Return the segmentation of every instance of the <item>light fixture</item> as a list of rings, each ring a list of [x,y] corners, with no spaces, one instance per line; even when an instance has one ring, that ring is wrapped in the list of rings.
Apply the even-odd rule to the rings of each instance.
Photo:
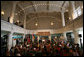
[[[71,19],[70,16],[69,19]]]
[[[46,40],[41,40],[44,42]]]
[[[19,23],[19,20],[16,21]]]
[[[65,11],[68,12],[68,10]]]
[[[51,25],[54,25],[53,21],[52,23],[51,21]]]
[[[33,49],[36,50],[36,48]]]
[[[37,25],[39,24],[35,23],[36,26],[39,26]]]
[[[31,45],[27,45],[27,47],[29,46]]]
[[[1,11],[1,15],[4,15],[4,11]]]
[[[82,8],[83,10],[83,5]]]

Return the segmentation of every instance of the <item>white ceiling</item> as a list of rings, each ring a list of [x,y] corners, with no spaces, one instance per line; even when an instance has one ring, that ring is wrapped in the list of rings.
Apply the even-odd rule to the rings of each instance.
[[[64,8],[65,7],[68,7],[68,1],[65,1],[65,4],[64,1],[20,1],[18,4],[24,9],[26,13],[30,13],[39,12],[54,12],[52,11],[60,12],[62,7],[63,7],[63,6],[62,6],[64,2]]]
[[[17,12],[17,16],[15,13],[15,16],[14,20],[17,21],[18,19],[21,23],[25,23],[22,21],[24,21],[24,17],[25,13],[27,14],[26,17],[27,21],[26,19],[27,23],[27,29],[36,29],[37,27],[36,28],[35,24],[37,18],[39,22],[39,26],[38,29],[44,29],[48,28],[49,29],[53,29],[53,28],[50,24],[50,21],[54,21],[54,27],[56,29],[60,29],[58,28],[62,27],[62,20],[61,15],[60,11],[61,13],[61,8],[65,8],[65,10],[68,9],[69,3],[69,1],[18,1],[18,3],[17,3],[15,12],[16,14]],[[12,10],[12,6],[13,4],[10,0],[9,2],[7,1],[3,2],[1,2],[1,10],[4,10],[5,14],[5,15],[3,16],[7,18],[3,18],[7,20],[10,15],[10,14]],[[80,5],[78,3],[80,2],[77,2],[76,5]],[[67,17],[67,14],[66,15]]]

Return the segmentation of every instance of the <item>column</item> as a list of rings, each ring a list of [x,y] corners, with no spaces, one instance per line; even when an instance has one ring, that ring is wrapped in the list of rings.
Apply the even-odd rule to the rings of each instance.
[[[61,13],[62,17],[62,24],[64,28],[65,25],[65,20],[64,16],[64,12],[63,9]],[[67,40],[66,33],[65,31],[63,34],[65,40]]]
[[[24,28],[25,30],[23,40],[24,40],[26,33],[26,14],[24,10]]]
[[[67,42],[66,32],[64,32],[63,34],[64,36],[64,38]]]
[[[51,42],[51,36],[50,34],[49,39]]]
[[[13,45],[13,38],[12,40],[13,35],[13,31],[12,30],[10,34],[9,32],[9,36],[7,44],[8,44],[8,49],[10,52],[10,50]]]
[[[8,22],[13,23],[14,17],[15,10],[17,2],[13,2],[13,6],[12,11],[10,17],[10,21]]]
[[[16,40],[12,39],[13,46],[14,48],[16,44]]]
[[[72,6],[72,9],[74,12],[75,8],[75,2],[74,1],[70,1]]]
[[[61,12],[62,18],[62,25],[65,26],[65,21],[64,16],[64,12],[63,11]]]
[[[73,26],[74,39],[74,43],[76,44],[79,43],[78,33],[74,28]],[[71,7],[71,12],[72,16],[71,14],[72,20],[73,20],[75,8],[75,2],[74,1],[70,1]]]
[[[75,8],[75,2],[73,1],[71,1],[72,7],[72,20],[74,18],[74,14]]]
[[[26,30],[26,13],[24,11],[24,27]]]
[[[75,2],[73,1],[69,1],[69,14],[70,20],[73,20],[73,18],[75,7]]]
[[[78,33],[76,30],[73,30],[74,36],[74,43],[77,44],[77,43],[80,44],[79,42]]]
[[[37,36],[38,41],[37,39],[38,43],[38,48],[39,46],[39,44],[40,36]]]
[[[26,38],[26,34],[28,34],[28,30],[24,29],[24,33],[23,40],[23,43],[25,38]]]
[[[26,30],[26,14],[24,10],[24,25],[23,23],[25,31],[24,34],[23,39],[24,40],[26,33],[27,35]],[[23,42],[24,42],[25,41],[23,41]]]
[[[24,42],[25,36],[26,34],[24,32],[23,39],[23,44]]]

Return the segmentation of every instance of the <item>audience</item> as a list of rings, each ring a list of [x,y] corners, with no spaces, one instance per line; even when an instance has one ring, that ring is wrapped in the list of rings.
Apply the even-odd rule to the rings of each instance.
[[[46,42],[42,43],[30,43],[24,42],[24,44],[16,45],[15,47],[11,47],[10,52],[10,56],[82,56],[83,54],[83,53],[80,49],[78,43],[77,45],[73,44],[73,45],[68,42],[66,43],[62,41],[57,42],[53,42],[55,43],[49,41],[49,42],[44,41]]]

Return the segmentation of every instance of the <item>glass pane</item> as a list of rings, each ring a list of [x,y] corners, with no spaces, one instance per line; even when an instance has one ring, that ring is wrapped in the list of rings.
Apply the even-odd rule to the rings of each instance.
[[[73,15],[73,19],[76,19],[78,15],[77,16],[77,11],[75,10]]]
[[[81,14],[81,8],[79,6],[77,10],[78,12],[78,16],[82,15]]]

